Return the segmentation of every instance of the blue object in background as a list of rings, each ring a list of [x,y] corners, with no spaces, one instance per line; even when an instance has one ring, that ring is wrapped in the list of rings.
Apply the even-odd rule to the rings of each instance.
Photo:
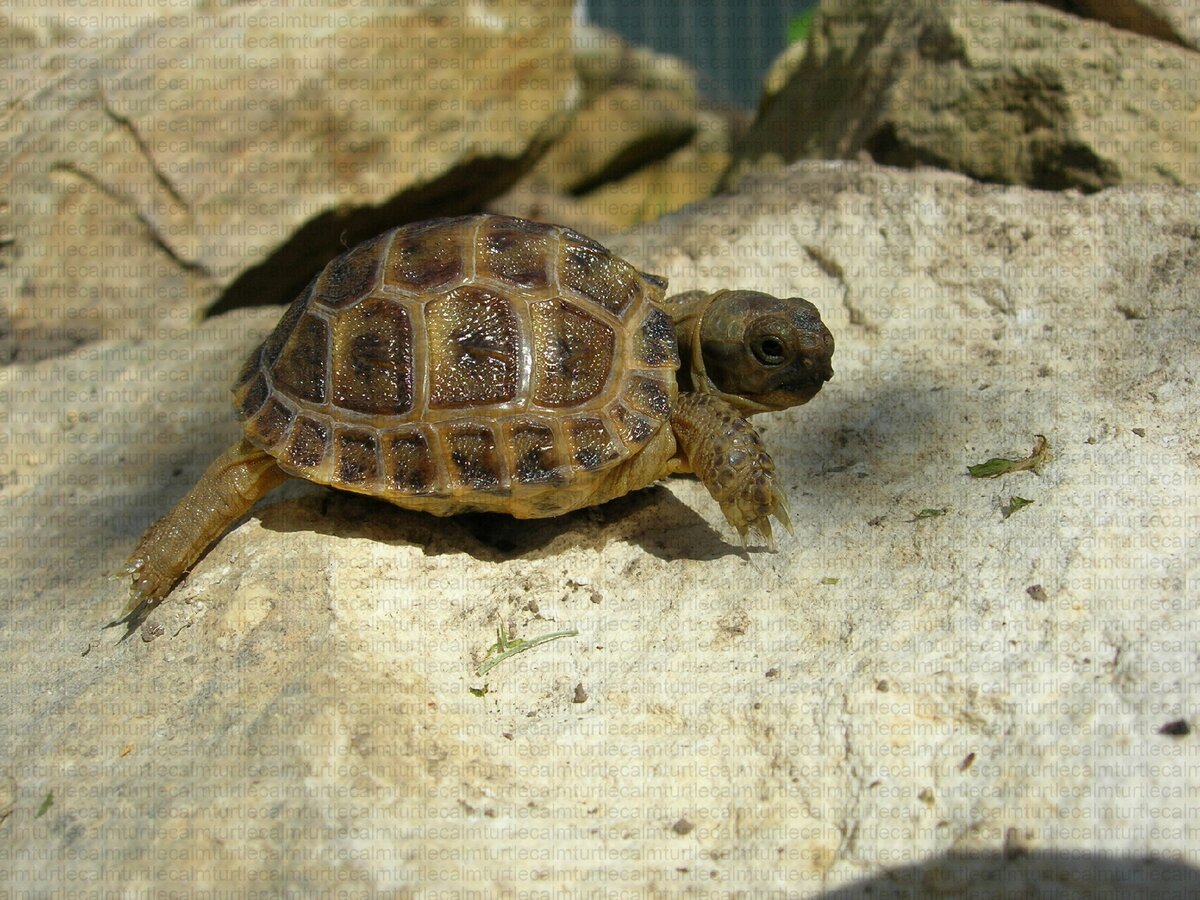
[[[680,57],[692,65],[700,75],[699,89],[709,98],[751,110],[756,108],[763,78],[773,60],[787,47],[790,23],[816,5],[816,0],[673,0],[669,3],[631,3],[627,0],[580,0],[585,20],[616,32],[629,41]]]

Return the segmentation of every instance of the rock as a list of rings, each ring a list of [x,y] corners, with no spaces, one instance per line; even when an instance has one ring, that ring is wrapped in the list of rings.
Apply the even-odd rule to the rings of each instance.
[[[6,154],[0,165],[0,309],[8,357],[38,358],[98,337],[163,336],[205,310],[287,301],[340,249],[400,221],[473,210],[508,187],[545,148],[565,119],[575,85],[569,54],[570,2],[493,3],[484,17],[469,3],[448,3],[437,11],[373,2],[311,10],[243,5],[217,12],[163,18],[123,37],[96,37],[11,58],[3,69],[19,102],[3,125]]]
[[[715,191],[731,158],[726,148],[707,149],[693,143],[618,180],[601,185],[581,199],[581,204],[604,219],[607,232],[654,220],[674,212],[693,202],[710,197]]]
[[[104,39],[109,41],[148,23],[163,15],[163,5],[152,0],[132,0],[128,3],[109,3],[95,2],[57,5],[21,4],[22,8],[10,14],[0,15],[0,61],[29,51],[57,46],[76,49],[82,52],[94,51]]]
[[[0,61],[6,60],[13,56],[48,45],[53,40],[44,27],[39,27],[40,23],[16,20],[6,15],[0,15]]]
[[[682,99],[677,93],[618,84],[597,97],[576,115],[567,134],[546,155],[538,169],[553,189],[579,196],[598,186],[630,174],[648,162],[658,160],[689,143],[696,132],[694,98]]]
[[[521,883],[566,893],[602,868],[611,891],[844,896],[1042,896],[1076,885],[1068,896],[1196,895],[1200,852],[1190,830],[1196,710],[1197,454],[1195,300],[1200,293],[1200,191],[1127,187],[1085,196],[980,184],[949,172],[810,162],[621,237],[619,248],[681,289],[737,285],[809,296],[838,338],[834,381],[807,407],[756,419],[778,464],[797,530],[774,554],[743,550],[698,482],[683,478],[563,519],[520,522],[497,516],[441,520],[296,482],[281,487],[217,544],[144,624],[149,642],[107,627],[125,602],[126,581],[108,581],[146,525],[178,498],[237,431],[227,393],[243,355],[272,327],[279,310],[239,309],[156,339],[100,341],[53,360],[7,366],[0,378],[0,540],[6,615],[0,665],[11,677],[0,710],[0,792],[6,875],[55,895],[86,879],[91,891],[145,892],[173,882],[198,892],[348,888],[367,894],[467,890],[502,895]],[[1052,457],[1041,470],[973,480],[968,465],[1026,454],[1040,432]],[[475,674],[501,626],[512,641],[576,629]],[[1005,518],[1014,495],[1033,501]]]
[[[789,45],[772,63],[767,73],[763,78],[762,91],[757,112],[757,116],[761,116],[782,90],[786,87],[796,70],[803,61],[807,51],[807,41],[799,40]]]
[[[879,3],[862,0],[832,0],[823,5],[811,31],[806,52],[787,85],[767,103],[736,154],[727,183],[752,170],[766,171],[800,158],[868,158],[893,166],[929,165],[959,171],[982,180],[1052,189],[1077,188],[1088,191],[1119,183],[1200,184],[1200,56],[1188,50],[1033,4],[954,0],[939,4]]]
[[[1103,21],[1116,27],[1154,38],[1179,44],[1194,49],[1200,49],[1200,4],[1193,0],[1100,0],[1043,0],[1046,4],[1078,15]]]
[[[652,221],[712,195],[716,190],[731,159],[727,149],[706,149],[697,141],[616,180],[599,185],[582,196],[555,190],[536,173],[521,182],[505,195],[487,206],[490,211],[569,226],[596,239],[606,239],[642,222]]]
[[[632,84],[649,91],[661,91],[676,95],[684,102],[693,101],[697,98],[696,73],[692,67],[679,58],[629,43],[612,31],[586,23],[576,23],[572,40],[575,67],[586,99],[600,96],[615,86]]]
[[[744,114],[715,106],[697,94],[696,73],[678,58],[629,45],[610,32],[591,26],[580,26],[574,38],[575,67],[583,89],[580,106],[564,135],[516,187],[489,207],[493,211],[566,224],[596,236],[604,236],[673,211],[712,194],[729,162],[729,148],[736,134],[746,127]]]

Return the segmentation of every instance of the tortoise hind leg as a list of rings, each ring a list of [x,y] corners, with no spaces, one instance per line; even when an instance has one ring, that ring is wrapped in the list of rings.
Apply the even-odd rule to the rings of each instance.
[[[771,550],[776,549],[771,520],[772,515],[788,532],[792,530],[785,499],[774,482],[775,466],[753,426],[726,401],[708,394],[686,393],[680,395],[671,421],[685,465],[677,471],[693,471],[721,506],[722,511],[745,545],[749,531],[762,534]]]
[[[218,538],[260,498],[288,477],[277,465],[272,457],[243,438],[215,460],[192,489],[163,517],[147,529],[129,559],[127,571],[132,577],[131,599],[136,603],[162,599],[212,543]]]

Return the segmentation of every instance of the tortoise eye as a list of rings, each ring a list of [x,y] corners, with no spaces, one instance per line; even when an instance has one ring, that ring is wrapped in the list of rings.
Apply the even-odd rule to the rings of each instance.
[[[751,346],[752,351],[757,359],[765,365],[774,366],[784,363],[786,355],[786,347],[781,339],[773,335],[766,335],[754,341]]]

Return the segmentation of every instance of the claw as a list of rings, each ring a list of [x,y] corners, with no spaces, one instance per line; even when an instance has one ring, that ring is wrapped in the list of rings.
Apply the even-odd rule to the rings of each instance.
[[[111,580],[115,580],[128,578],[138,572],[144,563],[144,560],[131,558],[116,568],[108,571],[105,576]]]
[[[777,552],[777,547],[770,520],[769,518],[764,518],[758,527],[758,529],[765,539],[769,552]]]
[[[126,608],[126,613],[135,608],[145,603],[154,601],[160,598],[163,581],[161,575],[152,568],[147,568],[147,559],[143,557],[131,557],[124,567],[113,575],[130,579],[129,598]]]
[[[785,496],[777,488],[773,488],[773,500],[775,505],[774,514],[780,523],[791,536],[795,534],[790,518],[787,504]]]
[[[756,502],[743,502],[735,501],[722,503],[722,508],[727,520],[738,533],[742,548],[748,548],[751,537],[761,537],[768,550],[772,552],[779,551],[771,518],[775,517],[783,528],[790,534],[794,534],[785,498],[779,490],[772,485],[769,502],[765,498]]]

